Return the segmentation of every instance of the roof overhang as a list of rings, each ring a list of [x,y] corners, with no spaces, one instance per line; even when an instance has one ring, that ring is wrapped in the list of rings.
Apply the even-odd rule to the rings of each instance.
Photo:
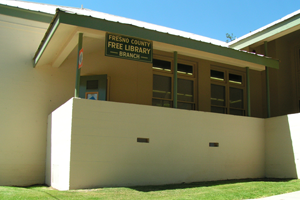
[[[153,48],[159,50],[170,52],[177,51],[179,54],[218,62],[240,67],[248,67],[255,70],[264,70],[266,66],[274,68],[279,68],[279,61],[266,57],[228,48],[179,36],[138,27],[130,24],[115,22],[83,15],[79,15],[62,11],[58,9],[56,14],[53,19],[34,57],[34,66],[37,67],[45,65],[50,65],[58,68],[76,46],[79,32],[83,33],[85,37],[97,38],[105,40],[105,33],[110,32],[145,39],[153,41]]]
[[[39,12],[30,10],[22,9],[23,8],[14,7],[7,5],[0,4],[0,12],[1,14],[10,16],[17,17],[25,19],[48,23],[52,21],[53,15],[46,13]]]
[[[300,15],[299,11],[297,11],[283,18],[254,31],[245,35],[240,38],[229,43],[229,47],[239,50],[249,46],[253,47],[253,48],[263,44],[265,42],[269,42],[276,39],[300,29]]]

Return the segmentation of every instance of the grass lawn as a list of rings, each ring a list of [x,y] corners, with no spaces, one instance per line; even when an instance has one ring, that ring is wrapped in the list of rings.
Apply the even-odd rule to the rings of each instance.
[[[45,199],[85,199],[83,200],[90,199],[128,199],[132,200],[137,199],[192,199],[219,200],[250,199],[269,196],[291,192],[300,190],[300,180],[280,179],[248,179],[244,180],[237,180],[217,181],[170,185],[156,186],[123,187],[111,188],[103,188],[87,190],[58,191],[49,187],[43,186],[19,187],[0,186],[0,199],[10,200],[14,200],[18,199],[22,200]]]

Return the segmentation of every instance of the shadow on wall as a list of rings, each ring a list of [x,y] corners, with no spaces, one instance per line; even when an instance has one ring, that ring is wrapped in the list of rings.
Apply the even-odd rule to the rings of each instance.
[[[265,165],[265,173],[266,177],[271,178],[298,178],[299,170],[297,174],[297,163],[300,168],[299,162],[300,144],[299,136],[300,118],[300,113],[297,114],[288,115],[266,119],[265,124],[265,132],[266,136],[265,141],[266,142],[265,149],[266,154],[265,156],[266,160]]]

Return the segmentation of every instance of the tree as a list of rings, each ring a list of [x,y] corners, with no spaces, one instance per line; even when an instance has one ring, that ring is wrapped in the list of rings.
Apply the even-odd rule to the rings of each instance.
[[[232,34],[234,33],[228,34],[230,33],[226,33],[226,36],[227,40],[226,41],[227,43],[236,39],[237,37]]]

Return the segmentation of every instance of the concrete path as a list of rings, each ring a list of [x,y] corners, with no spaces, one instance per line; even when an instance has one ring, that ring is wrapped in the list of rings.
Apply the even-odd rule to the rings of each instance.
[[[258,199],[260,200],[300,200],[300,191],[295,192],[289,193],[274,196],[262,198]]]

